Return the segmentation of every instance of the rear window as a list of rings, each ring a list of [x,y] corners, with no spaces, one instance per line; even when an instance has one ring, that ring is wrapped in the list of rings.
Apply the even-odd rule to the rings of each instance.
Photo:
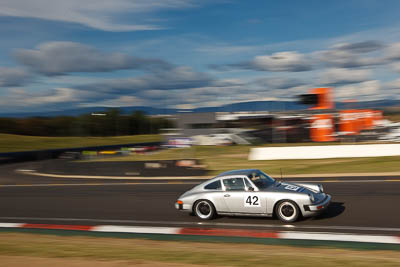
[[[215,181],[205,186],[204,189],[211,190],[221,190],[222,186],[221,188],[221,182],[222,181],[219,180]]]

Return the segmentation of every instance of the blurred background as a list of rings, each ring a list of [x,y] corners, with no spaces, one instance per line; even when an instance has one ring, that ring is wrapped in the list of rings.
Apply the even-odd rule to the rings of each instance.
[[[76,266],[88,265],[121,266],[123,260],[146,266],[183,264],[250,265],[264,266],[266,262],[281,266],[320,264],[328,262],[327,266],[362,265],[399,266],[400,213],[395,211],[400,189],[400,0],[275,1],[212,0],[0,0],[0,266],[21,266],[29,262],[34,266]],[[247,168],[257,168],[276,178],[286,181],[322,183],[326,193],[332,194],[332,203],[323,214],[285,226],[275,218],[218,217],[215,221],[204,223],[194,216],[181,215],[173,206],[180,195],[199,183],[224,171]],[[191,227],[189,233],[210,233],[216,227],[215,235],[236,234],[221,250],[221,245],[186,243],[198,240],[190,234],[180,239],[177,234],[182,227]],[[305,230],[315,239],[314,233],[324,232],[326,241],[303,240],[279,243],[277,233],[298,233]],[[105,233],[100,240],[80,235],[103,225],[131,231],[128,235]],[[337,246],[335,250],[294,247],[276,249],[277,244],[301,246]],[[215,236],[199,240],[223,242],[225,237]],[[256,232],[274,238],[254,238]],[[263,243],[243,246],[232,242]],[[364,253],[356,249],[372,249]]]
[[[135,1],[117,0],[111,4],[106,1],[71,1],[66,5],[59,5],[58,1],[39,0],[34,2],[21,0],[1,2],[0,19],[2,41],[0,45],[0,159],[2,163],[38,159],[72,157],[76,159],[111,158],[126,160],[117,157],[162,153],[149,159],[172,160],[186,158],[204,160],[203,150],[207,150],[209,156],[219,152],[208,151],[214,146],[246,146],[234,151],[241,160],[246,160],[251,147],[282,144],[337,144],[398,142],[400,138],[400,109],[399,86],[400,34],[397,28],[399,3],[395,1],[341,1],[332,3],[281,1],[277,3],[254,3],[246,1],[206,1],[199,3],[190,0],[178,1]],[[181,148],[178,152],[164,152],[171,148]],[[233,148],[225,148],[230,155]]]

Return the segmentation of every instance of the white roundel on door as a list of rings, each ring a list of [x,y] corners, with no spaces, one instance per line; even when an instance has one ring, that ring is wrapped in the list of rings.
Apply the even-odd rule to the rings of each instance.
[[[247,207],[261,207],[261,201],[259,195],[255,194],[245,194],[244,197],[244,206]]]

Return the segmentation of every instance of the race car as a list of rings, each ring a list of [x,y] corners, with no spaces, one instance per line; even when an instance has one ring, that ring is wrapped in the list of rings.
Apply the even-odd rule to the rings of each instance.
[[[218,215],[239,216],[262,216],[271,217],[276,216],[282,221],[288,223],[298,220],[301,216],[305,217],[314,216],[327,208],[331,201],[331,196],[325,193],[322,185],[318,184],[292,183],[280,182],[272,178],[260,170],[254,169],[244,169],[225,172],[196,186],[179,197],[175,204],[176,209],[194,214],[199,218],[205,220],[209,220],[214,218]]]

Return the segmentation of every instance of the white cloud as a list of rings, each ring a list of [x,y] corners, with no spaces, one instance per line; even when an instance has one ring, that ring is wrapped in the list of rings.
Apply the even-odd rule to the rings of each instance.
[[[71,72],[104,72],[125,69],[168,69],[172,66],[163,60],[155,59],[149,59],[133,57],[125,54],[117,53],[104,53],[96,49],[96,48],[73,42],[48,42],[40,44],[36,49],[20,49],[15,52],[16,59],[21,63],[31,68],[35,72],[50,76],[55,75],[62,75]]]
[[[175,108],[180,109],[193,109],[197,107],[191,104],[178,104],[174,106]]]
[[[396,79],[396,80],[388,82],[385,85],[385,87],[392,89],[398,89],[396,90],[400,89],[400,79]]]
[[[256,56],[250,63],[249,67],[256,70],[265,71],[286,71],[291,72],[306,71],[311,69],[311,65],[309,61],[303,55],[296,52],[290,51],[285,52],[280,52],[269,55]]]
[[[387,47],[387,48],[385,52],[386,58],[390,60],[400,60],[400,43],[394,43]]]
[[[337,68],[333,68],[321,73],[320,83],[325,84],[333,85],[337,85],[349,83],[357,83],[362,82],[368,80],[371,75],[371,71],[367,69],[351,69]]]
[[[168,102],[171,95],[176,99],[182,99],[186,98],[189,91],[195,88],[200,88],[214,85],[214,79],[206,74],[201,72],[195,72],[189,67],[177,67],[170,70],[156,72],[150,75],[145,75],[140,77],[128,78],[110,79],[88,84],[75,86],[81,92],[86,92],[97,101],[103,101],[107,99],[114,98],[121,96],[128,95],[138,97],[142,99],[149,99],[154,101],[149,101],[149,105],[159,105],[160,103],[164,105]],[[225,85],[225,86],[229,83],[223,84],[219,83],[217,88],[215,90]]]
[[[1,104],[11,107],[11,103],[17,103],[16,107],[46,107],[63,104],[72,106],[129,106],[140,105],[174,107],[194,107],[217,106],[235,102],[254,101],[265,99],[294,100],[296,95],[307,92],[310,88],[324,84],[335,86],[335,94],[338,99],[356,98],[360,101],[392,96],[399,89],[399,81],[381,86],[379,80],[379,67],[370,65],[367,61],[374,62],[374,58],[369,53],[381,52],[382,44],[373,42],[367,43],[342,43],[331,46],[330,50],[322,51],[335,51],[339,65],[349,61],[348,56],[355,56],[357,65],[362,65],[369,68],[340,68],[314,67],[319,62],[313,61],[309,54],[302,54],[298,52],[280,52],[262,56],[249,56],[250,61],[235,66],[264,72],[246,71],[244,75],[225,73],[219,76],[204,72],[198,72],[187,66],[177,67],[161,60],[143,59],[131,57],[127,54],[101,52],[95,48],[77,43],[65,42],[50,42],[41,45],[34,49],[26,49],[16,53],[20,61],[37,72],[48,75],[38,80],[46,87],[61,88],[46,94],[14,94],[19,97],[9,97],[12,101],[2,101]],[[76,72],[93,72],[118,70],[127,68],[151,71],[141,76],[130,76],[133,72],[124,72],[111,79],[97,76],[91,77],[73,76],[51,77],[53,75]],[[386,63],[399,70],[398,63],[387,60]],[[313,66],[313,71],[305,73],[300,71],[310,70]],[[279,71],[287,73],[270,73]]]
[[[395,71],[400,73],[400,62],[396,62],[390,65],[391,69],[393,69]]]
[[[225,44],[209,45],[208,44],[195,48],[194,51],[204,53],[220,56],[221,55],[225,55],[223,56],[230,55],[240,53],[247,53],[259,48],[258,46],[234,45]]]
[[[335,88],[334,93],[336,100],[345,100],[351,98],[359,100],[372,100],[383,99],[384,95],[381,92],[381,85],[380,81],[376,80],[370,80],[372,81],[367,81],[355,84],[348,85]]]
[[[133,1],[129,0],[43,0],[2,0],[0,6],[0,16],[7,16],[44,19],[49,20],[77,23],[90,27],[106,31],[124,31],[151,30],[160,29],[160,26],[138,21],[124,23],[117,20],[120,14],[130,15],[129,18],[139,18],[143,15],[162,10],[186,8],[194,6],[191,0],[137,0]]]
[[[9,90],[9,95],[5,98],[0,99],[0,110],[9,112],[11,110],[16,110],[21,111],[26,109],[30,110],[37,107],[42,108],[51,106],[59,108],[60,104],[63,104],[64,108],[69,104],[74,102],[76,103],[82,100],[77,90],[69,88],[56,88],[56,89],[45,92],[32,93],[23,89],[13,89]]]
[[[27,73],[25,70],[18,68],[14,68],[0,67],[0,87],[14,87],[21,86],[25,84],[31,80],[32,78],[31,74]]]
[[[148,104],[144,100],[134,96],[125,95],[123,96],[119,96],[115,98],[108,99],[101,101],[94,101],[90,103],[86,103],[78,105],[84,107],[99,106],[106,107],[122,107],[127,106],[125,107],[136,106],[142,106]]]
[[[306,82],[294,78],[280,77],[273,77],[271,78],[262,78],[256,81],[256,83],[268,90],[275,89],[286,89],[302,85]]]
[[[321,62],[331,66],[343,68],[354,68],[366,66],[371,66],[383,64],[385,63],[385,59],[376,55],[372,56],[366,55],[369,47],[358,47],[354,46],[353,49],[349,49],[352,47],[351,44],[341,45],[335,46],[330,50],[322,51],[318,51],[314,53],[315,57]],[[365,51],[362,53],[359,51]],[[369,49],[373,49],[372,47]]]
[[[361,54],[362,53],[367,53],[379,50],[383,48],[384,46],[383,44],[377,41],[370,40],[368,41],[357,42],[349,43],[339,43],[332,46],[333,51],[334,50],[347,51],[353,53]]]
[[[24,102],[29,105],[40,105],[58,103],[73,102],[78,101],[76,90],[69,88],[56,88],[53,93],[48,95],[42,96],[32,96],[26,99],[25,100]]]
[[[395,99],[400,100],[400,79],[398,79],[385,83],[383,87],[384,91],[384,96],[388,99]]]

